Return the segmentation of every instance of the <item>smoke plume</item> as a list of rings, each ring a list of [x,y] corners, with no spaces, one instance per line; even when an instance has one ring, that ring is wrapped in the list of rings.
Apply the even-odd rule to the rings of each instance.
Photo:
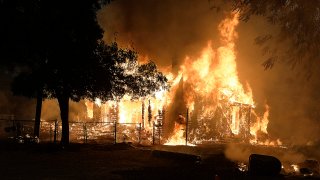
[[[105,31],[104,40],[108,42],[115,40],[125,47],[133,47],[142,56],[146,56],[153,60],[161,67],[174,65],[179,65],[186,55],[196,55],[207,43],[209,39],[217,38],[217,30],[216,26],[224,15],[210,9],[211,3],[206,0],[196,1],[184,0],[180,1],[170,0],[159,1],[155,0],[139,0],[135,1],[127,0],[119,0],[112,3],[101,10],[98,14],[99,21],[101,26]]]

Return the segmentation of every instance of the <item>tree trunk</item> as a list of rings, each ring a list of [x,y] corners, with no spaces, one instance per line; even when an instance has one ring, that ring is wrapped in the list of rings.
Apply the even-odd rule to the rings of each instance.
[[[68,121],[69,107],[69,96],[65,95],[60,95],[59,97],[58,95],[58,100],[60,109],[60,113],[62,122],[62,131],[61,144],[64,145],[68,145],[69,143],[69,125]]]
[[[43,97],[42,90],[43,89],[37,91],[36,113],[35,116],[34,133],[34,137],[36,137],[36,135],[39,139],[40,131],[40,125],[41,117],[42,103]]]

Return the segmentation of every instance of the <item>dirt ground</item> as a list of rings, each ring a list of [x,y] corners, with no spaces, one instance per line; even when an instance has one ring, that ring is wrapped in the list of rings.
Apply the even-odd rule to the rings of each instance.
[[[62,147],[59,145],[43,143],[37,144],[22,144],[1,142],[0,145],[0,180],[15,179],[49,180],[60,179],[105,179],[109,180],[118,179],[163,179],[167,180],[172,179],[217,179],[257,179],[247,176],[238,170],[237,165],[224,157],[223,150],[223,146],[210,147],[210,151],[195,147],[176,146],[178,147],[154,146],[137,146],[122,143],[118,144],[71,144],[67,147]],[[274,178],[257,178],[260,179],[289,179],[282,176]],[[196,155],[201,153],[201,156]]]
[[[203,170],[204,175],[200,175],[205,179],[212,179],[215,174],[210,170],[206,170],[200,169],[194,159],[190,158],[195,156],[185,157],[171,158],[167,155],[162,156],[153,154],[152,148],[148,147],[134,147],[127,144],[108,145],[88,144],[71,144],[67,147],[62,147],[58,145],[50,144],[24,144],[2,143],[0,151],[0,179],[91,179],[170,179],[174,178],[181,179],[199,179],[198,176]]]

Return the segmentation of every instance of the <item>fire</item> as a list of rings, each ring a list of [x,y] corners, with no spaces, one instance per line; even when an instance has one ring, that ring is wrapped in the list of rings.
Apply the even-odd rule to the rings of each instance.
[[[96,98],[94,103],[100,107],[102,103],[101,100],[102,99]]]
[[[187,140],[183,139],[184,135],[184,130],[185,126],[183,125],[181,125],[177,123],[175,123],[174,131],[173,132],[173,136],[171,136],[169,140],[164,144],[167,145],[185,145]]]
[[[281,146],[282,144],[283,143],[279,140],[281,139],[274,140],[266,139],[266,138],[258,140],[258,132],[263,133],[266,135],[268,134],[267,127],[268,127],[269,119],[270,108],[266,103],[265,107],[265,111],[262,117],[259,117],[253,110],[252,114],[256,117],[256,122],[252,124],[251,128],[250,129],[250,133],[255,137],[249,141],[253,144],[258,144],[272,146]]]
[[[248,82],[243,86],[239,79],[237,70],[236,57],[235,42],[238,36],[236,28],[239,23],[237,13],[233,13],[221,22],[218,27],[220,35],[220,42],[216,43],[217,48],[213,48],[213,42],[209,41],[202,51],[199,57],[186,56],[183,63],[180,67],[179,72],[175,75],[168,71],[166,75],[172,88],[169,92],[162,90],[156,92],[154,97],[147,97],[133,102],[128,94],[118,102],[110,102],[100,105],[108,115],[112,111],[117,117],[107,116],[103,121],[116,121],[119,123],[141,123],[143,130],[150,132],[156,128],[161,129],[163,123],[167,125],[163,127],[169,127],[171,121],[173,131],[166,134],[172,134],[164,144],[171,145],[183,145],[187,143],[200,143],[207,140],[230,138],[239,138],[252,143],[257,143],[258,131],[267,134],[267,130],[269,111],[268,104],[265,112],[261,117],[254,111],[255,105],[252,90]],[[184,107],[188,110],[188,114],[182,114],[186,120],[182,123],[177,123],[176,120],[179,114],[172,113],[168,115],[165,112],[173,107]],[[266,139],[264,143],[268,145],[281,144],[280,140],[274,141]],[[90,103],[86,103],[88,111],[88,117],[91,117],[92,112]],[[178,94],[182,95],[180,104],[176,103]],[[186,123],[191,123],[188,129]],[[191,136],[186,138],[186,132]]]
[[[173,136],[171,136],[169,140],[164,144],[167,145],[182,145],[195,146],[194,144],[190,143],[189,144],[184,135],[184,134],[186,126],[182,124],[176,123],[175,124],[174,130],[173,132]]]
[[[200,142],[203,140],[212,139],[213,134],[217,139],[227,137],[238,136],[244,139],[256,139],[257,135],[257,131],[261,131],[267,135],[267,129],[269,112],[269,108],[266,104],[266,111],[261,119],[254,111],[254,103],[252,90],[248,82],[245,87],[241,84],[238,76],[236,60],[235,41],[238,36],[236,31],[236,27],[239,23],[238,18],[238,14],[234,13],[229,17],[222,21],[218,27],[220,34],[220,47],[214,49],[212,45],[212,41],[209,41],[207,45],[202,51],[200,57],[196,58],[186,57],[185,62],[180,69],[179,76],[183,78],[183,87],[188,90],[184,94],[185,105],[189,108],[191,116],[194,113],[198,115],[192,119],[203,126],[202,130],[196,129],[192,130],[194,142]],[[178,144],[185,137],[182,131],[178,131],[175,127],[173,135],[167,142],[171,144],[174,143]],[[266,141],[269,145],[281,143],[280,142]],[[252,118],[251,115],[252,113],[256,119],[256,123],[251,123]],[[176,137],[180,137],[180,141]]]
[[[87,108],[87,117],[89,118],[93,118],[93,103],[88,100],[87,101],[86,99],[85,104]]]
[[[94,114],[94,105],[96,105],[100,107],[102,104],[101,100],[98,98],[96,98],[94,102],[92,102],[88,100],[85,101],[85,104],[87,108],[87,117],[91,119],[93,118]]]
[[[265,105],[266,111],[264,113],[262,118],[258,117],[259,116],[254,113],[256,112],[253,112],[256,117],[257,117],[257,121],[256,122],[252,127],[251,125],[250,133],[256,137],[257,134],[255,134],[259,131],[261,131],[267,134],[268,133],[267,131],[267,127],[269,120],[268,121],[269,113],[269,106],[267,105]]]
[[[224,112],[231,116],[230,128],[233,134],[239,134],[240,128],[240,107],[242,105],[253,107],[254,102],[253,101],[251,88],[250,88],[249,84],[246,92],[239,80],[237,72],[235,48],[235,42],[237,35],[235,28],[239,23],[237,14],[232,14],[232,17],[226,19],[220,23],[219,27],[221,46],[215,50],[212,46],[212,42],[209,41],[206,48],[204,48],[200,57],[194,60],[189,57],[186,57],[185,62],[181,69],[185,82],[191,91],[184,95],[188,106],[192,105],[191,110],[194,110],[193,106],[197,103],[195,99],[200,99],[208,102],[204,102],[204,107],[202,110],[202,116],[205,117],[212,116],[219,107],[225,108],[223,103],[230,105],[238,104],[241,105],[232,107],[230,112]]]

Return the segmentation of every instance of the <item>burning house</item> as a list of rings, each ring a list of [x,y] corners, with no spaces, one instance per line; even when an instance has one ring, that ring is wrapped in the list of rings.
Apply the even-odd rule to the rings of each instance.
[[[263,134],[267,137],[268,114],[269,109],[260,117],[255,111],[255,105],[250,85],[243,86],[238,77],[236,60],[235,43],[237,36],[236,27],[238,24],[238,14],[232,14],[221,22],[218,27],[220,39],[220,46],[214,47],[212,41],[209,41],[206,47],[204,47],[199,57],[194,57],[186,56],[182,65],[173,67],[165,73],[171,85],[170,91],[159,91],[153,96],[147,97],[136,101],[132,101],[130,96],[126,96],[117,102],[109,102],[105,104],[95,103],[93,105],[87,102],[88,116],[102,122],[113,122],[121,124],[137,124],[141,131],[142,139],[148,139],[147,135],[153,134],[153,141],[165,144],[185,144],[187,140],[191,144],[200,144],[205,142],[228,141],[233,141],[257,143],[266,143],[266,138],[262,140],[258,138],[258,134]],[[279,144],[279,142],[273,144]]]
[[[244,164],[240,165],[245,168],[243,156],[249,157],[249,152],[253,152],[252,148],[275,148],[281,161],[293,168],[294,172],[300,171],[299,166],[315,166],[318,172],[319,163],[310,160],[302,164],[297,164],[307,158],[289,150],[282,154],[280,148],[290,148],[292,144],[314,145],[319,143],[318,133],[319,127],[312,120],[318,120],[319,115],[318,106],[311,108],[311,102],[319,100],[315,94],[319,91],[306,91],[304,96],[300,97],[300,93],[306,89],[294,91],[287,98],[288,103],[278,99],[299,83],[292,85],[296,79],[286,79],[283,72],[277,84],[260,85],[264,83],[259,77],[254,79],[255,83],[243,81],[246,77],[240,79],[238,72],[245,73],[249,76],[255,76],[258,71],[251,71],[251,62],[242,63],[248,66],[242,69],[238,66],[241,59],[245,59],[252,54],[241,57],[236,51],[252,51],[247,42],[240,45],[238,34],[239,16],[236,12],[230,13],[225,12],[214,14],[220,17],[213,17],[207,12],[208,8],[207,3],[204,10],[200,5],[195,8],[195,1],[179,1],[179,8],[191,7],[195,11],[187,12],[182,11],[177,13],[177,6],[173,7],[175,1],[158,2],[154,1],[150,3],[146,1],[140,3],[127,1],[125,5],[113,4],[113,12],[104,18],[100,17],[102,27],[109,30],[105,33],[113,33],[111,28],[106,26],[124,26],[121,33],[124,42],[118,41],[124,46],[132,40],[143,50],[139,57],[140,64],[151,58],[165,59],[156,62],[169,81],[170,91],[161,90],[150,96],[134,98],[127,94],[123,98],[103,103],[97,98],[94,103],[87,100],[81,102],[86,111],[81,108],[81,115],[73,111],[69,114],[70,132],[70,141],[85,142],[91,141],[96,142],[133,142],[141,144],[188,145],[221,144],[226,147],[225,155],[229,158]],[[59,108],[56,116],[45,117],[47,121],[41,121],[41,140],[50,139],[56,141],[61,134],[61,124],[60,119],[53,119],[59,116]],[[11,132],[15,129],[20,129],[13,123],[14,118],[8,119],[9,123],[2,127]],[[278,111],[269,125],[269,105],[271,101],[272,110]],[[130,13],[134,14],[151,10],[152,16],[137,15],[133,17]],[[265,104],[260,103],[264,95],[269,95],[272,100]],[[116,19],[117,23],[107,22],[109,16]],[[251,31],[244,35],[255,36]],[[286,112],[301,108],[298,112]],[[158,16],[164,16],[166,20],[161,20]],[[129,7],[131,11],[121,11]],[[280,139],[287,145],[283,147]],[[279,88],[279,84],[288,86]],[[299,131],[291,132],[298,127]],[[12,136],[21,133],[16,131]],[[163,13],[164,8],[169,15]],[[125,68],[130,65],[123,63]],[[265,145],[269,146],[251,146],[253,145]],[[269,136],[269,132],[276,137]],[[51,115],[54,110],[50,108]],[[147,5],[146,9],[140,8]],[[259,90],[259,85],[264,86]],[[310,150],[309,155],[313,158]]]
[[[163,144],[169,144],[176,145],[189,143],[190,144],[199,144],[208,142],[229,141],[276,144],[281,142],[268,140],[267,130],[269,110],[267,105],[264,115],[260,115],[255,112],[255,103],[253,97],[253,92],[248,82],[244,85],[240,82],[237,71],[235,42],[238,37],[236,30],[238,23],[238,14],[232,13],[219,23],[218,28],[219,42],[214,42],[209,39],[207,43],[197,55],[188,55],[179,63],[172,61],[171,67],[164,70],[164,73],[168,79],[171,87],[170,91],[161,90],[150,96],[133,101],[130,95],[125,95],[121,100],[102,103],[98,98],[94,102],[84,101],[87,112],[86,117],[78,116],[70,120],[71,124],[70,129],[71,139],[96,139],[102,136],[110,136],[115,137],[115,142],[124,140],[129,141]],[[60,134],[55,129],[60,125],[53,122],[46,127],[51,134]]]

